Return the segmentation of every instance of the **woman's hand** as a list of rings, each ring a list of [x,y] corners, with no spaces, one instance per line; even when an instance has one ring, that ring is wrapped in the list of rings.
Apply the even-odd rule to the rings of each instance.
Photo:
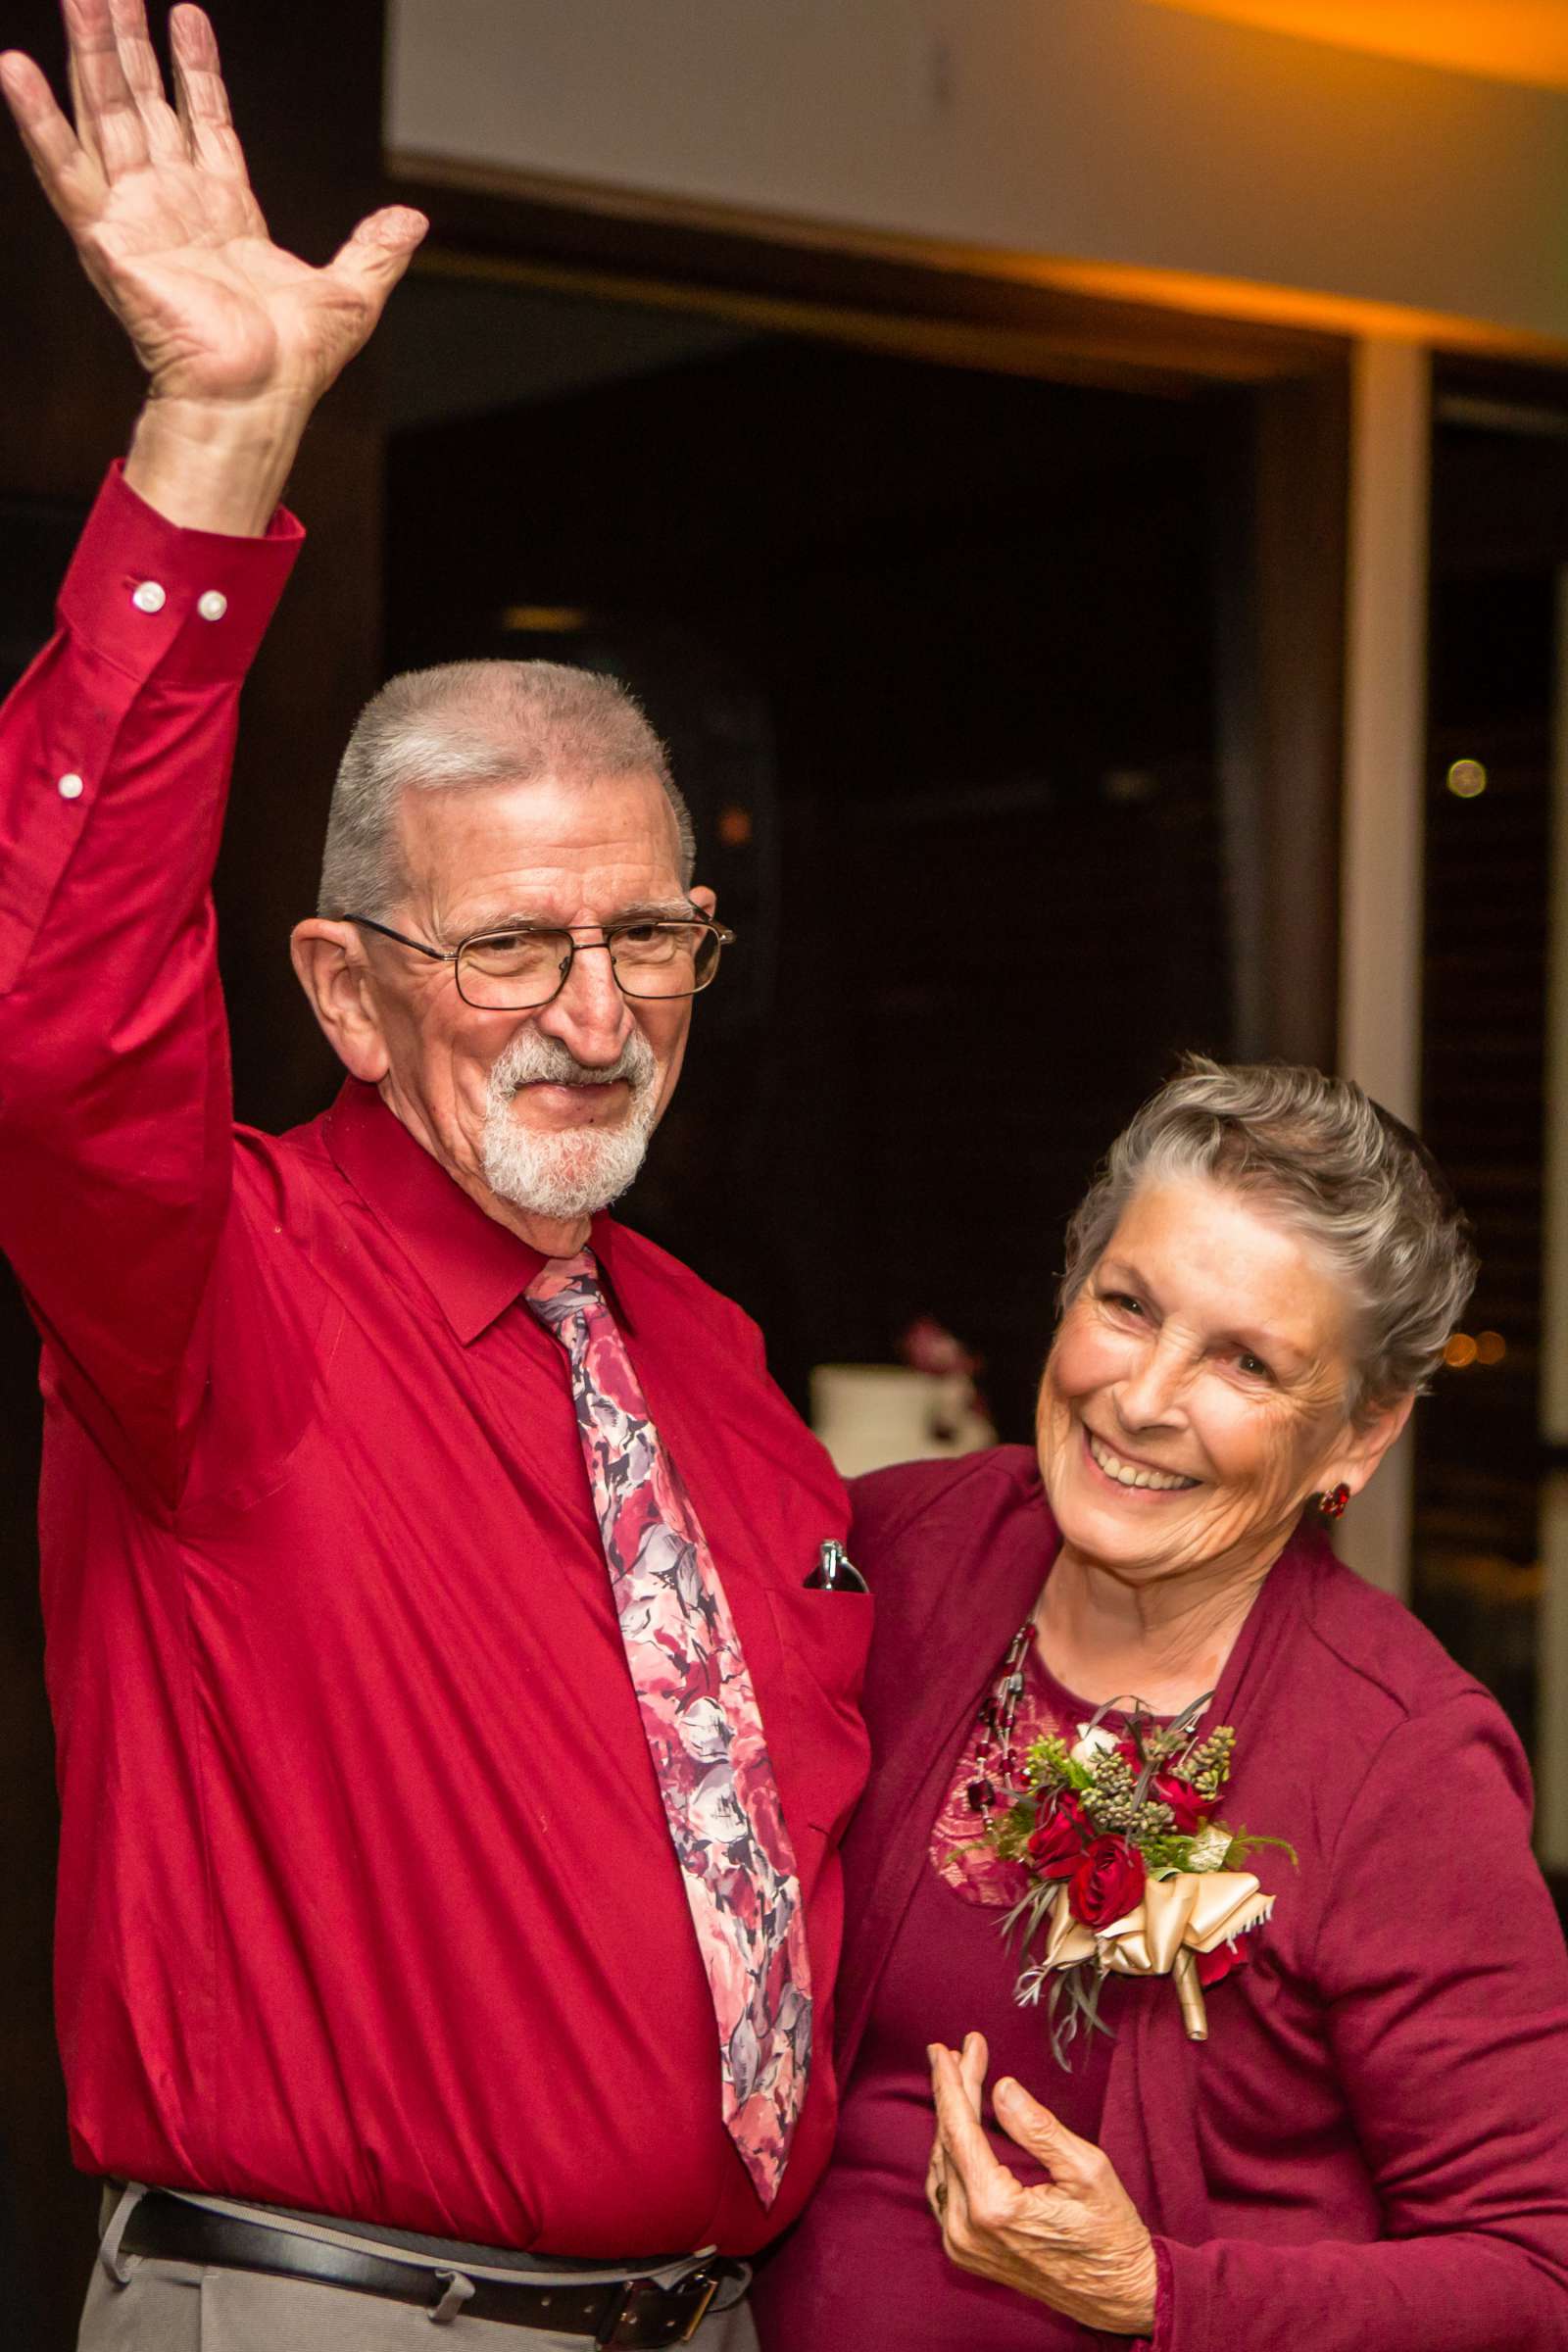
[[[67,122],[36,64],[15,51],[0,59],[0,84],[44,190],[71,235],[86,272],[126,330],[148,376],[149,397],[129,475],[153,504],[171,463],[188,483],[240,451],[270,452],[270,471],[284,470],[315,403],[368,338],[426,226],[420,214],[396,206],[368,217],[325,268],[312,268],[273,243],[250,186],[242,149],[232,128],[213,27],[200,7],[176,6],[170,19],[174,103],[166,98],[141,0],[63,0],[75,124]]]
[[[998,2082],[993,2099],[995,2115],[1011,2139],[1050,2173],[1050,2182],[1027,2188],[995,2157],[980,2121],[988,2050],[982,2035],[970,2034],[960,2055],[935,2044],[931,2056],[938,2126],[925,2186],[950,2257],[959,2268],[1034,2297],[1087,2328],[1132,2335],[1150,2335],[1153,2328],[1156,2273],[1152,2241],[1102,2150],[1071,2133],[1010,2078]]]

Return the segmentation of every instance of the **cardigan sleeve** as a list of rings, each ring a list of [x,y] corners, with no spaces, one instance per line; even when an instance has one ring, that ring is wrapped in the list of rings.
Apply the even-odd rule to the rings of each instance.
[[[1519,1746],[1493,1701],[1472,1689],[1399,1724],[1372,1761],[1338,1839],[1314,1972],[1325,2005],[1331,2052],[1382,2207],[1384,2234],[1376,2243],[1324,2242],[1295,2247],[1222,2238],[1196,2245],[1160,2240],[1160,2290],[1152,2352],[1236,2352],[1237,2346],[1290,2341],[1338,2352],[1568,2352],[1568,1954],[1529,1845],[1529,1778]]]

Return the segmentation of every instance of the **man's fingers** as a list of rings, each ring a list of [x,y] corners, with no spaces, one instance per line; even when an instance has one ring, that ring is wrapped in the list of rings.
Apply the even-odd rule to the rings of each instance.
[[[64,0],[64,12],[70,42],[79,135],[95,150],[109,180],[145,166],[149,152],[146,128],[124,70],[109,0]]]
[[[177,113],[193,157],[206,168],[248,183],[247,167],[233,124],[216,36],[203,9],[189,5],[177,7],[171,14],[171,53]]]
[[[429,225],[425,216],[408,207],[396,206],[383,209],[362,220],[328,266],[328,272],[353,285],[372,307],[372,317],[378,314],[393,286],[399,281]]]
[[[85,150],[56,102],[45,76],[31,59],[17,51],[0,56],[0,87],[36,173],[54,207],[68,226],[74,227],[91,218],[101,202],[104,182],[93,159]]]
[[[186,161],[188,150],[184,131],[165,95],[162,75],[148,28],[143,0],[110,0],[110,13],[122,72],[141,118],[150,155],[160,161]]]

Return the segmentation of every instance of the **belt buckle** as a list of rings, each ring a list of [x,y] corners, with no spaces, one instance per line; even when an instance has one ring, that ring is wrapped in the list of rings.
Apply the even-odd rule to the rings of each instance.
[[[617,2293],[611,2298],[604,2316],[595,2330],[592,2341],[598,2352],[616,2343],[622,2322],[632,2301],[638,2281],[629,2279],[622,2282]]]
[[[706,2317],[722,2281],[716,2270],[707,2278],[699,2304],[689,2323],[677,2340],[683,2344],[691,2342]],[[703,2275],[697,2272],[687,2283],[692,2283]]]
[[[701,2294],[694,2313],[678,2334],[661,2334],[653,2340],[665,2343],[684,2344],[691,2342],[706,2317],[724,2278],[721,2268],[706,2273],[698,2269],[673,2286],[661,2290],[667,2299],[680,2295],[683,2289],[701,2283]],[[621,2330],[629,2320],[634,2320],[639,2289],[655,2283],[645,2278],[626,2281],[606,2312],[593,2340],[596,2346],[609,2347],[636,2337],[623,2337]]]

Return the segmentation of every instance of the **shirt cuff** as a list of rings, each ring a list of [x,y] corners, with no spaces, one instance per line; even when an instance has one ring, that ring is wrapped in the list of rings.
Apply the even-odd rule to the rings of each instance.
[[[144,679],[157,671],[165,683],[200,687],[239,680],[250,667],[304,540],[302,525],[280,507],[260,539],[180,528],[157,513],[125,483],[119,460],[111,467],[79,540],[59,598],[59,618],[74,637],[126,675]]]

